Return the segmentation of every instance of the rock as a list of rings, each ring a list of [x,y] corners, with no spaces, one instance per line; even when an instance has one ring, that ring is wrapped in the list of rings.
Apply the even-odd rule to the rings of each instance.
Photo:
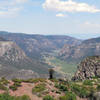
[[[94,94],[94,96],[93,100],[100,100],[100,92],[98,92]]]
[[[93,77],[100,77],[100,56],[91,56],[93,57],[88,57],[83,60],[78,66],[78,70],[77,71],[72,79],[75,80],[80,80],[91,79]]]

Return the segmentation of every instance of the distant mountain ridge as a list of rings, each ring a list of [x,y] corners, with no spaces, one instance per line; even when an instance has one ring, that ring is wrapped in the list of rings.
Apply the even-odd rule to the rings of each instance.
[[[76,45],[80,44],[81,40],[76,39],[71,37],[62,35],[63,36],[51,35],[46,35],[48,36],[44,35],[29,35],[31,34],[27,35],[29,34],[16,33],[4,32],[4,31],[2,32],[1,30],[0,35],[0,36],[8,40],[14,41],[26,54],[28,56],[32,58],[33,59],[40,59],[42,57],[42,53],[46,52],[50,52],[49,53],[53,51],[53,50],[57,50],[62,48],[65,44],[73,45],[77,46]]]
[[[49,68],[53,67],[45,63],[44,56],[49,57],[50,54],[52,58],[53,57],[56,57],[55,54],[58,54],[58,58],[65,61],[69,63],[72,62],[78,63],[88,56],[99,56],[100,54],[100,38],[95,38],[82,41],[83,40],[76,39],[72,37],[61,35],[60,36],[56,35],[34,35],[18,33],[13,33],[2,31],[0,33],[0,68],[1,68],[0,72],[0,76],[5,76],[8,78],[12,78],[16,77],[21,78],[38,77],[47,77],[48,72],[48,68]],[[52,54],[54,55],[51,55]],[[5,73],[7,74],[4,74]],[[25,77],[24,76],[25,74]]]
[[[89,39],[84,41],[80,44],[76,46],[67,45],[66,44],[60,52],[59,55],[60,58],[67,61],[67,60],[74,61],[78,62],[82,60],[86,57],[91,56],[95,56],[100,55],[100,38],[92,38],[94,39]]]
[[[71,37],[65,36],[55,36],[57,35],[52,36],[36,35],[31,35],[19,33],[13,33],[2,31],[0,33],[0,61],[1,67],[0,72],[0,76],[3,77],[3,76],[9,78],[26,78],[43,77],[47,77],[48,72],[48,68],[50,68],[53,66],[50,66],[47,64],[42,60],[43,58],[44,53],[48,54],[53,52],[55,50],[60,50],[65,44],[78,45],[81,41]]]

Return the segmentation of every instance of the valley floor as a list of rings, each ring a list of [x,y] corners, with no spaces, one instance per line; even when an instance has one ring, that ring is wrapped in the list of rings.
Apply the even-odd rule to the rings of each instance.
[[[68,63],[59,59],[55,57],[46,57],[45,59],[47,64],[48,64],[54,67],[54,70],[61,74],[65,77],[70,78],[73,76],[76,71],[77,67],[77,64],[73,63]]]

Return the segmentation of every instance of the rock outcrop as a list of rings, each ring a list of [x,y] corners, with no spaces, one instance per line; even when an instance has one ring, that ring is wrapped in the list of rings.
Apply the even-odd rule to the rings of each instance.
[[[19,48],[16,44],[10,41],[0,41],[0,59],[3,58],[4,60],[8,60],[17,62],[17,61],[26,59],[27,57],[23,51],[23,50]]]
[[[91,79],[93,77],[100,77],[100,56],[91,56],[93,57],[88,57],[83,60],[78,66],[78,69],[73,78],[73,80],[80,80]]]

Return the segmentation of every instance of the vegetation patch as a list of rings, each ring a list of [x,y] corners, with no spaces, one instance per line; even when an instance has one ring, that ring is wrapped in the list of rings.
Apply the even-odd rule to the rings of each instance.
[[[61,100],[77,100],[76,97],[76,95],[75,94],[71,92],[67,92],[65,96],[62,96],[58,99]]]
[[[21,87],[21,80],[16,79],[12,81],[15,83],[9,87],[11,90],[15,91],[19,88],[17,87]]]
[[[86,88],[76,84],[72,84],[71,89],[76,95],[82,98],[85,98],[89,96],[89,93]]]
[[[69,90],[68,89],[67,86],[66,86],[62,84],[56,83],[55,86],[57,88],[61,91],[65,92]]]
[[[32,93],[36,93],[34,94],[42,92],[45,90],[46,90],[45,84],[41,84],[43,83],[37,85],[32,89]]]
[[[83,83],[83,85],[86,85],[93,86],[93,83],[92,82],[94,81],[90,80],[85,80]]]
[[[43,100],[55,100],[52,96],[48,95],[46,96],[45,97],[44,95]]]
[[[17,97],[15,96],[11,96],[7,93],[3,93],[5,94],[0,94],[0,100],[32,100],[28,97],[30,96],[25,95]]]

